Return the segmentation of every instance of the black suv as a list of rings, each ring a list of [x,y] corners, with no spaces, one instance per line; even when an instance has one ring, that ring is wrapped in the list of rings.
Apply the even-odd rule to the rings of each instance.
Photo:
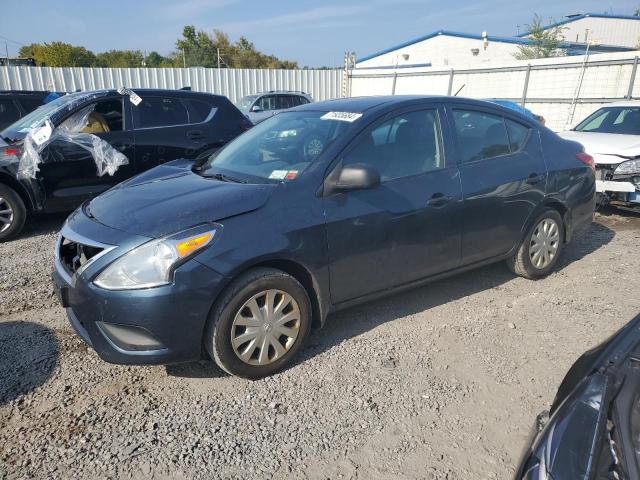
[[[113,90],[107,90],[72,93],[59,98],[30,113],[0,132],[0,241],[14,236],[22,229],[28,212],[45,212],[70,211],[87,199],[95,196],[126,179],[160,164],[178,158],[202,160],[253,125],[246,118],[226,97],[182,90],[136,89],[135,93],[139,98]],[[25,147],[25,138],[29,132],[46,125],[49,120],[54,128],[74,122],[80,115],[86,115],[87,109],[92,110],[89,118],[81,132],[92,134],[104,140],[127,157],[128,164],[120,166],[114,174],[99,176],[92,152],[61,136],[50,142],[40,153],[41,161],[35,178],[24,177],[19,166]]]
[[[54,94],[47,91],[0,91],[0,130],[4,129],[31,112],[43,104],[46,97]]]

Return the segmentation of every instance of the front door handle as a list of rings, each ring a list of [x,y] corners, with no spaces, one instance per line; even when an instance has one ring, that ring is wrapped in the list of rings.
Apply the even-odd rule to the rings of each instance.
[[[437,192],[439,193],[434,193],[431,198],[427,201],[427,205],[433,207],[441,207],[443,206],[453,199],[453,198],[449,196],[445,196],[443,193]]]
[[[526,183],[533,185],[538,183],[542,181],[544,177],[534,172],[530,174],[526,180]]]

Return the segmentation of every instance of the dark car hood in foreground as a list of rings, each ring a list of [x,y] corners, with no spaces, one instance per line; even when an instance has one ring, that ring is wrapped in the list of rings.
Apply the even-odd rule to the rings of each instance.
[[[191,171],[192,162],[176,161],[151,170],[120,184],[91,201],[87,209],[89,214],[97,221],[107,226],[135,234],[150,237],[158,237],[209,221],[216,221],[257,209],[264,205],[275,185],[266,185],[244,184],[225,182],[203,177]]]
[[[615,362],[626,357],[631,350],[640,342],[640,315],[637,316],[602,343],[586,352],[574,363],[565,376],[559,387],[550,411],[553,413],[558,407],[570,394],[581,381],[602,366]]]

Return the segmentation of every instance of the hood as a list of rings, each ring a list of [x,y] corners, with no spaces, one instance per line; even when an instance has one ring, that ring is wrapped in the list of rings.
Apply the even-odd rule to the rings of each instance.
[[[257,209],[266,203],[275,185],[263,185],[231,183],[203,177],[191,171],[192,162],[176,161],[153,169],[118,185],[91,201],[87,208],[87,213],[97,221],[107,226],[138,235],[149,237],[159,237],[206,222],[217,221]]]
[[[629,158],[640,156],[640,136],[634,135],[628,135],[590,132],[567,131],[558,133],[564,139],[575,141],[583,145],[587,153],[594,156],[596,163],[605,164],[617,164]]]

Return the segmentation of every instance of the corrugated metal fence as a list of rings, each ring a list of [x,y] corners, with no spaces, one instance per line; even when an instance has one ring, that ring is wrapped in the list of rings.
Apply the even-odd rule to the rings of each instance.
[[[586,59],[582,57],[565,57],[514,62],[489,67],[400,69],[396,71],[363,69],[351,71],[348,89],[351,95],[429,94],[438,95],[453,95],[459,91],[459,96],[484,99],[495,98],[506,99],[521,103],[534,112],[544,116],[550,128],[559,131],[574,125],[602,105],[613,101],[640,97],[640,82],[636,81],[636,73],[638,66],[638,51],[612,54],[595,54]]]
[[[123,86],[134,88],[159,88],[178,89],[189,85],[192,90],[226,95],[234,102],[245,95],[270,90],[298,90],[311,94],[315,100],[320,101],[341,96],[342,70],[284,70],[262,69],[220,69],[198,68],[126,68],[30,67],[13,66],[0,68],[0,90],[43,90],[71,92],[77,90],[90,90],[112,88]]]

